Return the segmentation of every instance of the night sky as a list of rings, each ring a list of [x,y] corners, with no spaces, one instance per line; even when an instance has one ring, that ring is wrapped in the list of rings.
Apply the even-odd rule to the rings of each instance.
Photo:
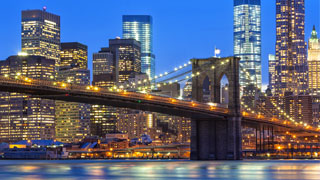
[[[154,26],[154,52],[156,56],[156,72],[158,74],[171,69],[186,62],[192,58],[205,58],[213,55],[215,46],[222,51],[221,56],[231,56],[233,53],[233,0],[1,0],[0,11],[2,25],[0,29],[0,59],[4,61],[8,56],[17,54],[21,48],[21,40],[20,36],[21,30],[21,10],[32,9],[42,9],[43,6],[47,6],[47,11],[61,16],[61,42],[72,42],[76,41],[88,45],[89,49],[89,67],[91,70],[92,62],[92,53],[97,51],[102,47],[108,46],[108,40],[117,36],[122,36],[122,15],[133,15],[140,14],[153,16]],[[262,0],[262,62],[263,82],[265,85],[268,81],[268,54],[275,52],[275,0]],[[314,23],[319,30],[320,9],[319,0],[306,0],[306,40],[310,37],[311,30]]]

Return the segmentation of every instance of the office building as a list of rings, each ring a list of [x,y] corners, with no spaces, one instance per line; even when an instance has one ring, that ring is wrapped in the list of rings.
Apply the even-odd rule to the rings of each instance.
[[[240,85],[245,89],[252,84],[254,89],[261,89],[262,84],[261,71],[261,4],[260,0],[234,0],[234,56],[241,58],[240,63]]]
[[[309,74],[308,78],[309,89],[309,93],[313,95],[320,95],[320,42],[318,38],[316,30],[314,25],[311,37],[309,40],[308,55],[308,62]]]
[[[307,59],[307,52],[305,38],[305,4],[304,0],[276,0],[276,56],[275,79],[275,84],[271,87],[273,95],[279,96],[277,95],[283,96],[287,92],[292,92],[297,95],[305,94],[307,90],[308,86],[307,82],[308,78],[308,74]]]
[[[274,87],[275,83],[275,74],[276,68],[275,70],[276,64],[276,56],[272,54],[269,54],[269,58],[268,62],[269,66],[269,85],[270,87]]]
[[[60,66],[68,66],[72,65],[80,69],[87,69],[88,51],[88,50],[87,46],[77,42],[70,42],[66,43],[61,43],[61,59]]]
[[[122,83],[129,80],[130,75],[136,73],[140,73],[141,71],[141,44],[137,41],[133,39],[122,39],[118,38],[116,39],[110,39],[109,42],[109,48],[112,52],[114,61],[115,67],[116,82],[121,83]]]
[[[102,48],[99,52],[93,54],[93,85],[103,88],[111,88],[115,86],[117,81],[116,72],[116,66],[113,53],[109,48]],[[107,134],[116,132],[116,125],[118,114],[117,108],[101,105],[92,105],[90,115],[90,125],[91,135],[100,137],[104,137]]]
[[[123,38],[126,39],[134,39],[140,42],[141,44],[141,72],[147,74],[150,78],[154,78],[155,74],[155,56],[153,53],[153,21],[151,16],[147,15],[124,15],[123,18]]]
[[[93,85],[101,87],[109,88],[114,86],[116,82],[115,66],[114,61],[113,55],[109,48],[102,48],[98,53],[94,53],[93,56]]]
[[[60,62],[60,16],[47,12],[45,8],[42,10],[28,10],[22,11],[21,29],[22,51],[30,55],[34,55],[46,57],[48,59],[54,59],[56,62],[56,66],[58,66]]]
[[[192,79],[188,80],[185,84],[185,85],[183,89],[183,98],[184,100],[188,100],[191,101],[192,99]]]
[[[28,95],[16,93],[1,92],[0,101],[0,142],[13,142],[21,140],[36,140],[55,139],[55,104],[53,100],[42,99],[38,98],[33,98]],[[0,62],[0,75],[7,75],[18,78],[27,77],[34,79],[49,80],[53,80],[55,73],[55,60],[46,58],[41,56],[12,56]]]
[[[90,135],[90,108],[91,106],[87,104],[74,102],[56,101],[56,140],[66,143],[75,143],[81,141]],[[62,82],[68,83],[73,85],[86,86],[90,85],[90,71],[86,68],[88,67],[87,46],[80,43],[74,42],[61,43],[61,61],[57,77],[57,81]]]
[[[66,143],[76,143],[81,141],[90,135],[90,105],[88,104],[74,102],[56,101],[56,129],[55,127],[56,135],[56,140]],[[90,71],[86,69],[81,69],[69,67],[60,67],[58,74],[57,81],[83,86],[87,86],[90,85]]]
[[[159,90],[153,93],[155,93],[169,97],[175,98],[179,98],[180,96],[180,84],[177,82],[173,82],[175,83],[160,83],[158,89]]]

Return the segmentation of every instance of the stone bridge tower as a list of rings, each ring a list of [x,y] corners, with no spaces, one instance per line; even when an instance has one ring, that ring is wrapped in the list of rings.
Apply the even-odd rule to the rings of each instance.
[[[218,117],[214,119],[192,119],[191,148],[191,160],[240,160],[242,155],[241,123],[240,102],[239,66],[240,58],[232,57],[228,57],[225,58],[192,59],[192,69],[194,76],[192,80],[192,97],[194,101],[203,102],[203,88],[204,80],[208,77],[210,84],[210,96],[211,102],[220,103],[221,93],[221,80],[225,74],[229,83],[228,91],[229,99],[228,105],[229,115],[225,117]]]

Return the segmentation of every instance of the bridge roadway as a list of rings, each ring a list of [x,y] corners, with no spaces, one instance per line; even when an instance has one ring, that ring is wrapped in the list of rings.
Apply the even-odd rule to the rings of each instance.
[[[213,120],[217,118],[222,119],[226,119],[225,117],[230,116],[229,109],[197,102],[192,102],[165,97],[147,94],[117,90],[112,90],[90,86],[82,86],[59,82],[32,79],[17,75],[15,79],[7,77],[0,76],[0,91],[7,92],[12,92],[23,93],[31,96],[30,97],[42,98],[56,100],[61,100],[71,102],[75,102],[99,105],[104,105],[122,108],[128,108],[146,111],[163,113],[165,114],[185,117],[193,119],[202,119]],[[309,126],[305,126],[301,124],[279,119],[266,117],[242,111],[242,122],[250,124],[254,123],[263,124],[296,131],[297,132],[301,132],[315,134],[320,134],[320,129]]]

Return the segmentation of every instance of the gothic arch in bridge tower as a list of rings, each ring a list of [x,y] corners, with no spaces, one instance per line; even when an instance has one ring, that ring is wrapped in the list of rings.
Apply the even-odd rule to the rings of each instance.
[[[240,59],[235,57],[229,57],[225,58],[191,59],[193,72],[192,85],[192,96],[194,101],[204,102],[203,95],[203,84],[206,78],[210,79],[211,92],[212,96],[211,98],[213,102],[220,103],[221,91],[220,93],[221,85],[221,80],[225,75],[228,80],[229,85],[228,90],[228,95],[229,99],[228,104],[229,114],[230,115],[218,118],[192,118],[191,123],[191,153],[190,158],[193,160],[237,160],[241,159],[242,150],[241,137],[241,123],[239,81],[239,63]]]
[[[211,90],[211,101],[215,103],[221,103],[221,80],[225,74],[226,78],[227,77],[229,85],[229,98],[228,107],[236,113],[240,113],[240,103],[239,80],[239,63],[240,59],[235,57],[229,57],[225,58],[218,58],[196,59],[191,59],[192,65],[192,69],[194,76],[192,80],[192,96],[193,100],[200,102],[205,102],[203,96],[203,84],[206,77],[208,77],[210,82]]]

